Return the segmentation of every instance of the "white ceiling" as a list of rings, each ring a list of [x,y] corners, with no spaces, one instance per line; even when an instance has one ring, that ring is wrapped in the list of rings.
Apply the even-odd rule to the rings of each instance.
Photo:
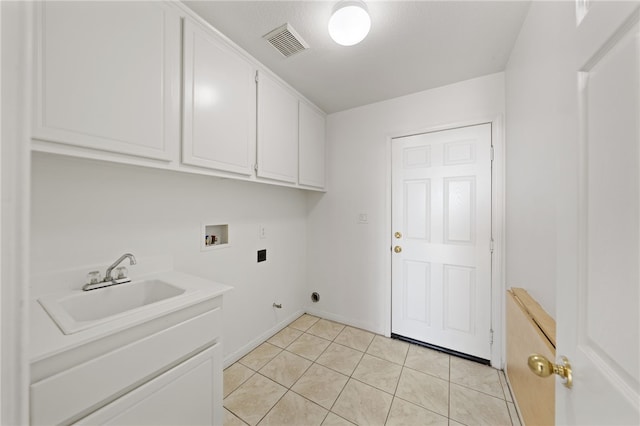
[[[349,47],[339,46],[330,39],[327,30],[327,23],[335,2],[317,1],[184,1],[188,6],[228,37],[277,74],[327,113],[331,113],[497,72],[504,70],[529,6],[529,1],[397,1],[367,1],[372,23],[371,32],[361,44]],[[290,23],[311,48],[286,59],[261,36],[286,22]]]

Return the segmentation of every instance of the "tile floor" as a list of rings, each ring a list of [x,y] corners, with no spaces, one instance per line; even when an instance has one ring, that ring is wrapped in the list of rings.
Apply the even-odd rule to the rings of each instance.
[[[224,371],[224,426],[241,425],[394,425],[440,425],[444,426],[473,425],[520,425],[504,374],[492,368],[417,346],[305,314]]]

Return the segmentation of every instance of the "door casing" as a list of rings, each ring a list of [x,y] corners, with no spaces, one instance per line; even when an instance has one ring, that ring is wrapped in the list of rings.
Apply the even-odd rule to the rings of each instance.
[[[505,292],[504,275],[504,225],[505,211],[504,196],[505,192],[504,173],[504,114],[500,114],[461,121],[429,125],[425,127],[396,132],[387,135],[385,180],[386,184],[385,193],[385,219],[389,251],[389,260],[385,265],[385,282],[389,283],[385,296],[385,312],[384,333],[388,338],[391,334],[391,287],[392,283],[391,264],[391,257],[393,244],[392,225],[392,201],[391,190],[392,168],[391,145],[394,138],[489,123],[492,125],[492,144],[494,151],[492,170],[491,194],[492,198],[491,202],[492,212],[491,223],[494,246],[491,264],[491,288],[492,294],[491,311],[491,321],[493,333],[493,342],[491,350],[491,365],[496,368],[503,369],[505,357],[504,320]]]

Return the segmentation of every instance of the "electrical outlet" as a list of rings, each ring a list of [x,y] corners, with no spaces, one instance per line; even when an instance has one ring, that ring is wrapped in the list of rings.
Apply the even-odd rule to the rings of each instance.
[[[260,240],[261,239],[266,239],[266,227],[263,225],[259,225],[259,232],[258,232]]]
[[[360,224],[368,224],[368,217],[367,213],[359,213],[358,216],[357,223]]]

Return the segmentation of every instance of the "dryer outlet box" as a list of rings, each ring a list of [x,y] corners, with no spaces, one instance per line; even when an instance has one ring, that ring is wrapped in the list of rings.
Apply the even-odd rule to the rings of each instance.
[[[262,249],[264,250],[258,250],[257,253],[257,262],[262,262],[266,261],[267,257],[267,253],[266,249]]]

